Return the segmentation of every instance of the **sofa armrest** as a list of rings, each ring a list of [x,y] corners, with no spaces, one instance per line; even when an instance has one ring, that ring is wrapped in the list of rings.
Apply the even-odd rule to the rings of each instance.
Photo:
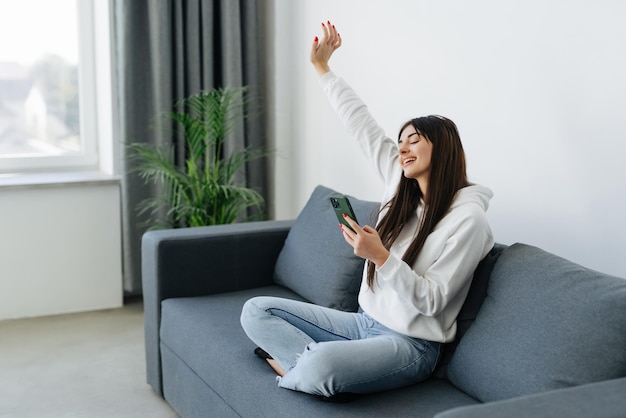
[[[435,418],[488,418],[492,417],[521,418],[554,418],[567,417],[571,418],[582,417],[597,417],[601,418],[618,417],[623,417],[626,410],[626,377],[622,378],[604,381],[563,389],[554,390],[547,392],[501,401],[452,409],[438,414]]]
[[[144,305],[144,323],[147,377],[148,383],[162,396],[160,349],[159,335],[161,315],[161,301],[168,298],[198,296],[246,289],[273,284],[274,266],[293,221],[262,221],[256,222],[200,227],[162,230],[146,232],[142,239],[142,286]]]

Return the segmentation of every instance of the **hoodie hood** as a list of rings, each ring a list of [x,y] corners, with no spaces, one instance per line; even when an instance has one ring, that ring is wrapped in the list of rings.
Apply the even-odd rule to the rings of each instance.
[[[488,209],[490,200],[493,196],[491,189],[481,185],[474,184],[461,189],[457,193],[451,205],[451,209],[468,204],[476,204],[486,212]]]

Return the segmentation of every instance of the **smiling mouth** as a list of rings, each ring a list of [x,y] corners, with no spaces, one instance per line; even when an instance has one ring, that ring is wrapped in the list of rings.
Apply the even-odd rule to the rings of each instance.
[[[409,158],[405,160],[404,160],[402,164],[402,166],[405,166],[417,160],[415,159],[417,158]]]

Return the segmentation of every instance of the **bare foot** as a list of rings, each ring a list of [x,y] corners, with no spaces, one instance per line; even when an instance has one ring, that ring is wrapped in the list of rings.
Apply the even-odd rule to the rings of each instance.
[[[267,358],[266,360],[268,363],[277,374],[281,377],[283,377],[285,374],[286,373],[282,368],[277,361],[273,359]]]

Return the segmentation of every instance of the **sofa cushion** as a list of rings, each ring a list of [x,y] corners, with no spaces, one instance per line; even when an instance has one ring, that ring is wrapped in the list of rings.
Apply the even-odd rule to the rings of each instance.
[[[435,418],[499,418],[503,417],[526,418],[559,418],[563,417],[594,418],[617,418],[625,416],[626,406],[624,394],[626,394],[626,378],[593,383],[500,401],[450,409],[436,415]]]
[[[415,385],[396,390],[367,395],[355,401],[344,404],[322,402],[318,397],[299,392],[279,388],[275,381],[275,373],[265,362],[253,354],[255,344],[248,339],[240,325],[240,317],[242,306],[249,298],[262,295],[301,299],[292,292],[279,286],[270,286],[253,289],[205,296],[166,299],[162,303],[161,346],[163,370],[163,386],[166,399],[182,417],[383,417],[431,417],[441,411],[459,406],[474,405],[477,401],[456,388],[448,380],[430,379]]]
[[[292,227],[277,260],[275,268],[275,282],[292,290],[313,303],[324,306],[347,311],[356,311],[358,307],[357,298],[364,265],[364,260],[354,255],[353,248],[346,243],[338,227],[338,223],[329,199],[334,190],[323,186],[317,186]],[[379,204],[362,200],[349,196],[350,202],[361,225],[374,224]]]
[[[457,387],[483,402],[499,400],[555,389],[626,376],[626,292],[626,280],[590,270],[537,248],[522,244],[515,244],[505,249],[494,266],[483,305],[475,321],[459,344],[448,368],[448,377]]]

